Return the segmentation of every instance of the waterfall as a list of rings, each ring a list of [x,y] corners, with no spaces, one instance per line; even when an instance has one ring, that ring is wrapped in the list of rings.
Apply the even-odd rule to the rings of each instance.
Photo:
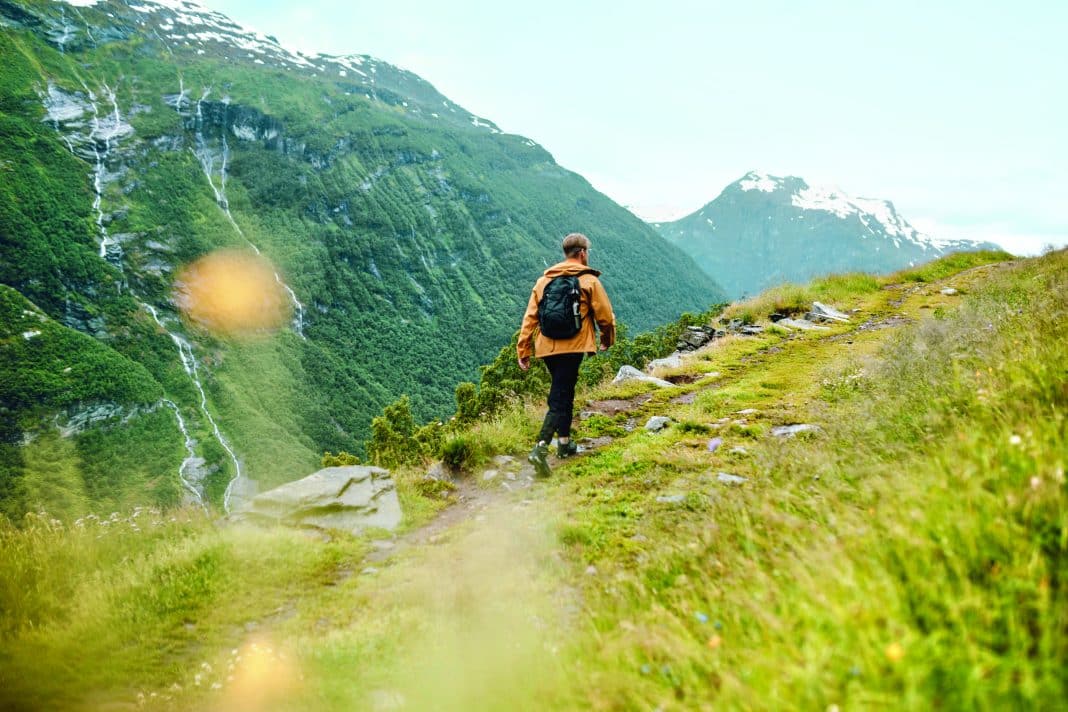
[[[66,14],[65,9],[61,8],[61,17],[62,27],[61,25],[62,34],[56,37],[55,40],[61,54],[65,54],[65,46],[70,39],[76,35],[73,31],[76,27],[69,22]]]
[[[109,247],[117,244],[112,240],[104,223],[103,196],[107,180],[107,163],[119,139],[133,132],[133,127],[123,121],[114,91],[105,82],[101,93],[111,104],[112,110],[102,118],[98,104],[98,97],[83,80],[82,85],[88,98],[87,104],[63,94],[51,84],[43,102],[54,127],[74,154],[75,142],[80,149],[88,144],[89,151],[83,151],[83,155],[90,155],[94,162],[93,178],[94,192],[93,209],[96,213],[96,223],[101,239],[99,255],[121,270],[121,252],[116,257],[116,261],[109,260]],[[227,453],[235,468],[235,475],[228,484],[223,502],[225,511],[229,514],[231,497],[235,482],[245,478],[239,459],[207,407],[207,400],[191,344],[164,324],[155,308],[145,302],[131,290],[131,295],[152,317],[155,322],[170,337],[176,348],[183,368],[200,397],[199,409],[210,425],[216,439]],[[183,437],[188,455],[179,466],[179,477],[183,485],[203,505],[203,497],[191,475],[195,472],[196,464],[195,442],[189,433],[179,408],[172,400],[163,401],[175,411],[179,430]],[[61,121],[73,121],[81,117],[87,108],[92,113],[87,133],[79,129],[73,134],[73,140],[62,132]],[[71,123],[71,129],[81,125]]]
[[[186,450],[188,454],[179,467],[178,473],[180,481],[202,507],[205,506],[201,493],[197,486],[198,482],[192,476],[195,472],[198,461],[202,460],[196,455],[195,446],[195,441],[189,433],[179,407],[172,401],[168,399],[163,399],[163,403],[169,406],[174,412],[179,430],[183,437]]]
[[[208,409],[207,404],[206,394],[200,379],[196,360],[191,344],[181,336],[167,328],[159,316],[157,311],[150,305],[144,304],[145,309],[149,312],[156,324],[166,332],[176,346],[183,368],[191,380],[200,397],[199,408],[212,428],[213,433],[216,439],[228,454],[235,468],[235,474],[228,484],[224,497],[223,505],[226,512],[230,513],[230,500],[233,486],[236,481],[244,477],[240,462],[228,441],[221,432],[215,420]]]
[[[199,162],[213,192],[216,202],[237,234],[246,242],[257,255],[261,255],[260,249],[250,240],[245,235],[235,220],[230,210],[226,193],[227,167],[229,160],[229,149],[225,124],[222,129],[219,174],[220,178],[218,188],[214,181],[215,155],[209,146],[203,132],[203,119],[202,102],[211,94],[211,89],[206,87],[196,105],[194,129],[195,149],[191,149]],[[277,270],[272,270],[277,284],[281,286],[288,296],[293,308],[293,329],[302,339],[306,338],[303,331],[305,307],[294,291],[281,277]],[[183,82],[180,86],[181,93],[185,91]]]

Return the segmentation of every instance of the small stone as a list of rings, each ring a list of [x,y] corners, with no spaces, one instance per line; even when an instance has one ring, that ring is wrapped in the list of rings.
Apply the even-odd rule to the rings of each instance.
[[[812,424],[790,424],[792,425],[776,426],[771,429],[771,435],[782,438],[789,437],[793,437],[797,434],[803,432],[817,432],[821,429],[817,426]]]
[[[724,484],[741,484],[746,482],[749,480],[744,477],[728,473],[721,472],[716,475],[717,481]]]
[[[749,454],[747,449],[742,446],[734,446],[729,452],[732,454],[742,455],[744,456]]]
[[[695,618],[701,623],[707,623],[709,619],[705,613],[701,612],[695,612]]]
[[[673,504],[680,504],[684,502],[687,497],[683,494],[674,494],[670,495],[662,495],[657,497],[656,501],[660,503]]]
[[[483,481],[490,481],[496,478],[499,474],[498,470],[491,469],[484,472],[483,471],[482,478]]]
[[[644,426],[645,430],[652,432],[658,432],[666,427],[671,422],[671,418],[664,416],[651,416]]]
[[[708,452],[713,453],[723,444],[723,437],[717,437],[709,440],[707,447]]]
[[[958,294],[958,290],[952,287],[948,287],[940,290],[940,294],[947,296],[954,296]]]
[[[493,457],[493,461],[498,467],[503,468],[509,465],[515,461],[514,457],[510,455],[498,455]]]
[[[364,568],[361,572],[361,574],[366,575],[373,575],[379,572],[378,568],[373,566],[369,566]]]
[[[598,574],[598,569],[593,565],[589,565],[585,570],[585,574],[589,576],[594,576]]]
[[[736,415],[751,415],[756,414],[760,411],[754,408],[748,408],[742,410],[736,411]]]

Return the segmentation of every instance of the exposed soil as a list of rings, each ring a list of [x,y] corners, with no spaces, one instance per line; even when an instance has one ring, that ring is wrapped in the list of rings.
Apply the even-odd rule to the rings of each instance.
[[[632,399],[622,400],[610,400],[592,401],[586,404],[583,410],[581,417],[585,418],[592,414],[597,414],[609,416],[613,416],[621,413],[630,412],[637,409],[652,399],[652,394],[641,394]]]

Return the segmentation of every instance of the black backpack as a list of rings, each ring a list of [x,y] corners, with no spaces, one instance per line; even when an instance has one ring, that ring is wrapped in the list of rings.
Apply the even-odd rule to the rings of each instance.
[[[581,295],[579,275],[563,275],[552,279],[546,286],[538,306],[539,327],[542,334],[553,339],[568,339],[578,334],[582,327],[580,307]],[[593,273],[590,271],[579,274]]]

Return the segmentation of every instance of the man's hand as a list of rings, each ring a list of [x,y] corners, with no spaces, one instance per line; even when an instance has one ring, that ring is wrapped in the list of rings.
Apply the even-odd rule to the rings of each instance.
[[[529,369],[530,363],[530,356],[526,357],[517,357],[517,361],[519,366],[521,370],[525,371]]]

